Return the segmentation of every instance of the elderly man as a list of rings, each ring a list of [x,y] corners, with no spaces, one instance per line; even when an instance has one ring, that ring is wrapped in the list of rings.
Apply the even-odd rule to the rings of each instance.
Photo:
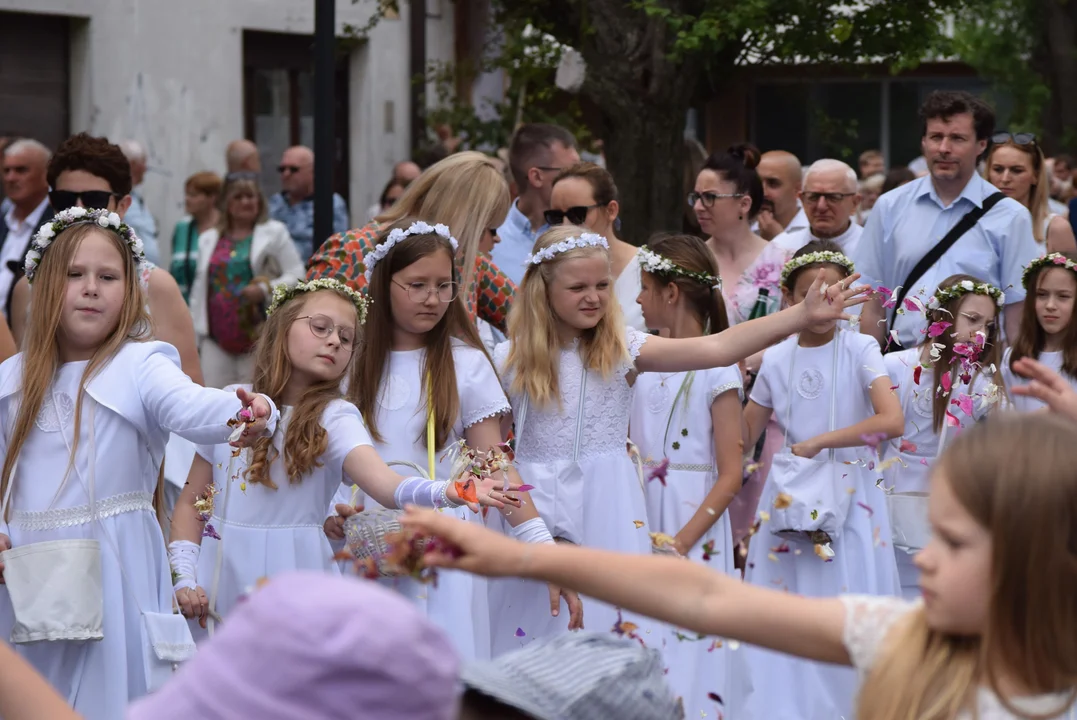
[[[823,159],[814,163],[808,170],[804,180],[804,189],[798,194],[810,226],[790,231],[786,231],[774,238],[773,243],[781,248],[794,252],[815,239],[830,240],[841,246],[846,255],[852,257],[863,230],[854,218],[861,200],[855,171],[846,163],[833,159]]]
[[[239,139],[229,143],[226,149],[226,164],[228,173],[247,172],[257,174],[261,174],[261,163],[258,148],[253,142],[245,139]]]
[[[130,165],[132,189],[129,195],[131,200],[124,219],[125,223],[129,225],[143,241],[146,257],[151,263],[158,264],[160,260],[155,219],[146,206],[140,189],[147,169],[147,159],[145,150],[141,144],[133,140],[128,140],[119,145]]]
[[[46,171],[52,153],[42,143],[31,139],[20,139],[5,147],[3,155],[3,178],[4,194],[11,203],[0,226],[0,308],[10,324],[10,307],[12,292],[16,282],[22,275],[23,262],[33,235],[40,225],[51,218],[54,213],[49,203]]]
[[[301,257],[305,263],[326,238],[314,238],[314,152],[305,146],[294,146],[284,151],[279,168],[282,191],[270,197],[269,206],[270,216],[286,225]],[[340,233],[349,229],[348,210],[342,197],[333,193],[333,233]]]
[[[808,227],[808,220],[798,201],[798,194],[802,185],[802,167],[798,158],[791,153],[784,151],[770,151],[762,154],[757,170],[763,185],[765,202],[753,229],[766,240],[771,240],[782,232],[802,229]]]

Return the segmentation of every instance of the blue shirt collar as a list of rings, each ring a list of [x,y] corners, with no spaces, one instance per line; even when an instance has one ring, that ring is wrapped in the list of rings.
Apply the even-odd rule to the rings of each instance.
[[[534,240],[537,236],[550,227],[545,223],[533,231],[530,219],[518,209],[518,199],[513,201],[506,219],[506,223],[521,234]]]
[[[976,207],[982,206],[983,200],[995,191],[978,173],[974,173],[953,203],[955,205],[963,199],[967,201]],[[930,174],[914,181],[920,184],[914,191],[914,198],[928,197],[941,208],[945,209],[947,206],[942,202],[937,193]]]

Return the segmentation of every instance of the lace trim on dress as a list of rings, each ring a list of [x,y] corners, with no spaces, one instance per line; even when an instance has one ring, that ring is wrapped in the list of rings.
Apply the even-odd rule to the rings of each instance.
[[[727,382],[727,383],[714,387],[709,391],[708,400],[708,404],[713,404],[716,398],[726,392],[732,390],[737,390],[739,398],[743,401],[743,396],[744,390],[743,383],[739,382]]]
[[[196,645],[192,643],[174,643],[156,642],[152,644],[154,652],[158,659],[167,662],[179,663],[189,659],[197,649]]]
[[[475,409],[467,418],[463,418],[463,426],[465,430],[482,421],[488,418],[504,415],[512,412],[511,406],[503,399],[499,399]]]
[[[70,508],[54,509],[43,511],[11,511],[11,525],[30,531],[45,531],[88,524],[93,520],[90,504]],[[127,513],[145,510],[153,513],[153,493],[131,492],[107,498],[97,503],[97,515],[102,519]]]
[[[651,336],[630,327],[627,330],[627,347],[630,358],[634,361],[639,355],[643,346]]]
[[[895,597],[856,595],[841,595],[840,599],[845,608],[845,615],[842,639],[853,666],[863,673],[871,669],[877,656],[878,652],[890,631],[897,622],[921,605],[921,601],[911,602]]]

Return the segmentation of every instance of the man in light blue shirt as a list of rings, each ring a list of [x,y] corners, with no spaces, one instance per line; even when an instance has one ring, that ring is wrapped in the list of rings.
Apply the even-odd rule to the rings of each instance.
[[[281,176],[282,191],[269,197],[269,216],[285,224],[305,264],[327,238],[314,238],[314,152],[303,146],[295,146],[285,150],[278,168]],[[340,233],[349,229],[348,211],[344,200],[339,194],[333,193],[333,233]]]
[[[926,100],[920,112],[923,129],[922,148],[930,173],[881,196],[872,210],[853,260],[864,280],[876,287],[883,286],[896,293],[913,269],[963,217],[998,190],[976,173],[977,159],[984,153],[994,128],[994,111],[979,99],[965,92],[935,91]],[[918,298],[925,306],[938,284],[952,274],[964,273],[1001,288],[1006,297],[1003,321],[1007,338],[1016,338],[1025,294],[1021,281],[1023,267],[1043,253],[1034,240],[1029,210],[1008,197],[993,207],[907,290],[907,298]],[[887,320],[897,309],[884,309],[877,298],[864,303],[860,331],[874,336],[884,345],[894,349],[893,335],[888,339]],[[904,310],[891,323],[901,347],[912,348],[925,340],[926,319],[923,313]]]
[[[526,257],[530,254],[537,237],[549,227],[542,216],[550,207],[550,198],[554,180],[560,171],[580,161],[575,139],[569,131],[559,126],[549,124],[535,123],[521,126],[514,135],[510,145],[509,156],[510,169],[519,194],[509,211],[505,221],[497,231],[499,241],[492,251],[492,259],[504,273],[519,285],[524,275]]]

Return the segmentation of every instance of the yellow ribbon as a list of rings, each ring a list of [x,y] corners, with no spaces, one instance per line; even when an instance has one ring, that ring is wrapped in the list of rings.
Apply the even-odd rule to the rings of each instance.
[[[433,392],[431,376],[429,372],[427,376],[428,392],[428,406],[426,436],[428,448],[428,458],[429,480],[435,479],[435,425]]]

